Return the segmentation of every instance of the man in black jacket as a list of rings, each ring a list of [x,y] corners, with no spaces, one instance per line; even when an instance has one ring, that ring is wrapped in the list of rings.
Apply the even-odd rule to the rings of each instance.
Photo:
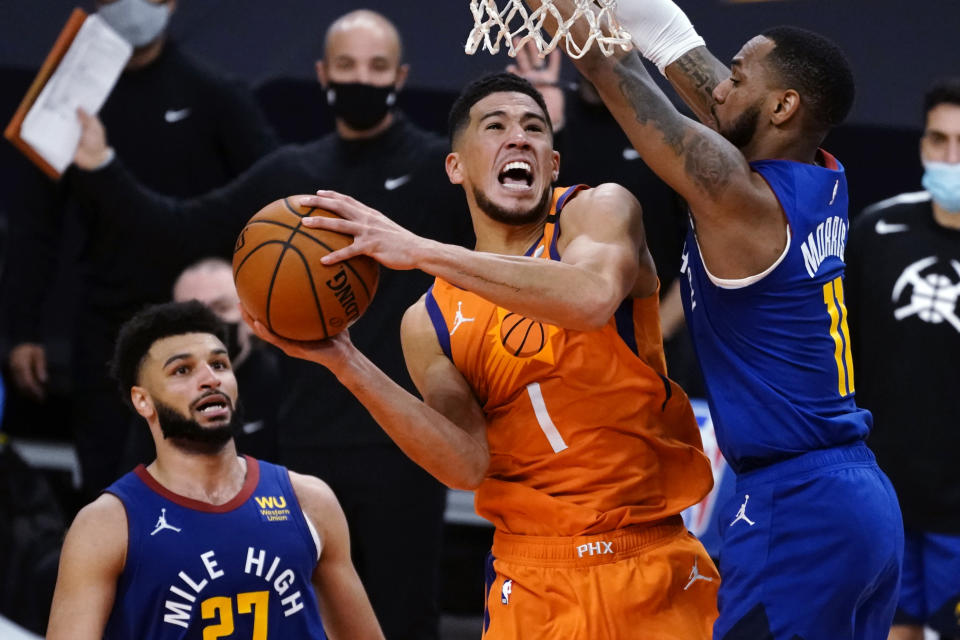
[[[155,252],[148,261],[149,238],[134,238],[102,219],[94,209],[79,207],[68,176],[54,187],[35,171],[35,183],[25,186],[24,210],[12,212],[9,263],[18,267],[7,271],[5,307],[9,310],[9,363],[14,385],[27,396],[42,401],[49,390],[44,325],[57,324],[62,332],[71,332],[71,415],[86,499],[91,499],[120,474],[118,467],[129,421],[128,411],[117,399],[106,368],[118,327],[144,304],[166,301],[174,278],[188,262],[166,252]],[[181,196],[200,194],[231,179],[276,145],[270,129],[247,88],[223,77],[186,56],[166,37],[166,26],[176,0],[103,0],[97,3],[99,15],[134,46],[133,55],[100,114],[110,128],[112,141],[134,174],[153,188]],[[78,287],[74,326],[43,317],[51,294],[57,297],[56,313],[65,313],[67,286],[51,287],[58,270]],[[72,262],[58,267],[60,260]]]
[[[317,63],[317,74],[336,119],[336,131],[308,144],[284,146],[261,160],[231,184],[196,199],[182,200],[163,196],[138,183],[106,144],[103,130],[95,119],[85,118],[85,131],[76,158],[74,184],[97,208],[103,222],[133,238],[148,239],[163,251],[195,256],[230,255],[236,237],[248,218],[267,203],[285,196],[327,188],[350,194],[382,210],[409,230],[446,242],[472,245],[472,232],[461,194],[447,181],[443,163],[449,148],[445,138],[419,130],[392,106],[409,70],[402,62],[399,33],[385,17],[362,9],[338,18],[326,32],[324,59]],[[443,487],[408,459],[379,429],[364,408],[323,367],[292,359],[283,365],[287,391],[279,398],[280,462],[294,470],[323,477],[339,496],[350,525],[355,562],[386,636],[392,640],[437,638],[436,590],[445,494]],[[350,330],[353,341],[385,371],[412,391],[398,339],[401,315],[431,284],[430,278],[419,272],[382,270],[377,294],[364,316]]]
[[[874,426],[868,442],[897,490],[906,531],[900,597],[890,640],[922,640],[924,624],[935,629],[945,638],[960,637],[960,467],[955,459],[960,440],[957,422],[960,411],[960,218],[960,77],[936,84],[925,97],[925,128],[920,147],[925,191],[902,194],[868,207],[856,220],[850,234],[846,288],[855,361],[857,403],[873,412]]]

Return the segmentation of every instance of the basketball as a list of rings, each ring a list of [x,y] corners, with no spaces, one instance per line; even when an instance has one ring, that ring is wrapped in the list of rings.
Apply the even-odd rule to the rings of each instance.
[[[336,214],[298,205],[298,195],[271,202],[249,220],[236,241],[233,257],[233,275],[239,297],[247,312],[278,336],[291,340],[310,341],[325,339],[347,328],[361,316],[370,304],[377,286],[379,275],[379,263],[366,256],[357,256],[330,266],[321,263],[322,257],[351,243],[353,239],[348,235],[301,226],[303,217],[322,215],[332,217]]]
[[[500,334],[501,342],[505,349],[513,355],[519,357],[528,357],[540,352],[545,345],[545,332],[542,323],[513,313],[508,313],[502,321]]]

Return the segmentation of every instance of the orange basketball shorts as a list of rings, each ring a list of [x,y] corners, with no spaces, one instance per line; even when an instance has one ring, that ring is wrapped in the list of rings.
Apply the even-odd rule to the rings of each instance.
[[[717,613],[717,593],[720,580],[717,569],[699,541],[683,527],[678,516],[664,524],[635,526],[598,535],[560,538],[510,535],[496,532],[487,567],[483,640],[710,640]]]

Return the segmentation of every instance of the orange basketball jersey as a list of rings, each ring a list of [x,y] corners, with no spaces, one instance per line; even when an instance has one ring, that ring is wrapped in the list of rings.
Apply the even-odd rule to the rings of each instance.
[[[499,530],[515,534],[542,536],[588,535],[666,518],[699,501],[712,488],[712,476],[689,401],[681,388],[667,378],[659,323],[657,295],[641,299],[627,298],[605,327],[592,331],[567,330],[525,318],[438,278],[426,296],[426,306],[443,349],[472,387],[486,414],[491,461],[485,479],[476,492],[476,512],[493,522]],[[554,190],[552,208],[541,239],[526,254],[535,258],[561,260],[557,247],[560,211],[582,186]]]

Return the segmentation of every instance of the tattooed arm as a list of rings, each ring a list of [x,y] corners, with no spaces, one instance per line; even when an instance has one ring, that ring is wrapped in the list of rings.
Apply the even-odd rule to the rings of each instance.
[[[783,250],[786,240],[786,221],[777,199],[764,180],[752,170],[741,152],[717,132],[681,114],[652,80],[637,52],[617,52],[608,59],[593,46],[586,55],[574,61],[579,70],[594,84],[603,100],[646,164],[688,202],[695,221],[701,250],[712,273],[721,278],[742,278],[760,273],[774,262]],[[707,55],[705,49],[697,48],[687,53],[668,67],[668,73],[685,77],[686,94],[697,95],[698,115],[709,112],[707,100],[717,78],[719,64],[703,66],[696,63],[697,57]],[[570,0],[554,0],[554,5],[566,16],[574,9]],[[577,42],[586,41],[585,29],[581,20],[572,31]],[[538,6],[538,0],[526,0],[532,9]],[[681,71],[681,60],[691,71]]]
[[[684,54],[665,69],[665,75],[681,98],[693,111],[700,121],[716,130],[718,125],[711,109],[714,103],[713,90],[721,81],[730,75],[730,69],[721,62],[705,47],[698,47]]]
[[[582,59],[574,62],[595,87],[646,164],[688,202],[696,225],[701,251],[712,274],[725,279],[743,278],[761,273],[778,258],[786,244],[786,221],[778,200],[763,178],[752,170],[740,150],[715,131],[681,114],[653,81],[638,54],[632,52],[618,57]]]

